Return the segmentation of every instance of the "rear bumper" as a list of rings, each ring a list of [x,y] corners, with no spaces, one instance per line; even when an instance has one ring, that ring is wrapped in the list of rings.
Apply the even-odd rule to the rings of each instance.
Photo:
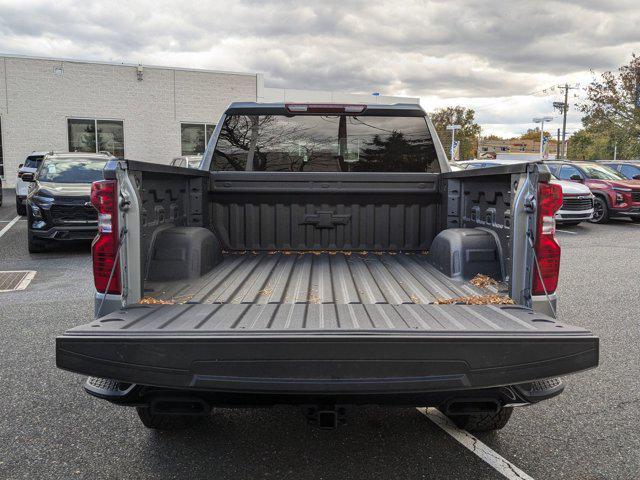
[[[450,405],[452,401],[493,401],[502,406],[521,406],[539,402],[559,395],[565,389],[561,379],[557,378],[509,386],[459,391],[442,391],[411,393],[371,394],[358,393],[322,395],[298,393],[294,395],[282,394],[263,394],[171,389],[142,386],[95,377],[89,377],[84,386],[85,391],[93,396],[122,406],[143,406],[153,408],[154,402],[159,401],[184,402],[190,400],[206,406],[201,410],[210,411],[212,407],[249,406],[257,407],[279,405],[359,405],[384,404],[398,406],[427,406],[441,407]],[[176,413],[173,408],[171,413]]]

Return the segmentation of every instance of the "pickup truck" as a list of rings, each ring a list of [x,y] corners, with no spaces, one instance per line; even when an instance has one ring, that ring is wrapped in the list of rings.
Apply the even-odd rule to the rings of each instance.
[[[585,329],[559,322],[554,317],[561,250],[555,239],[554,214],[563,202],[560,187],[551,183],[548,169],[538,162],[452,172],[431,120],[418,105],[369,105],[232,103],[217,124],[199,169],[113,159],[105,167],[105,180],[93,183],[91,199],[99,214],[99,230],[92,247],[96,304],[95,321],[66,331],[56,342],[58,367],[89,376],[84,388],[89,394],[120,405],[136,407],[144,426],[160,429],[184,427],[204,418],[218,407],[260,407],[284,404],[300,406],[310,423],[328,429],[344,423],[348,409],[365,404],[437,407],[462,428],[479,431],[504,427],[514,408],[557,396],[565,387],[559,377],[598,365],[598,338]]]

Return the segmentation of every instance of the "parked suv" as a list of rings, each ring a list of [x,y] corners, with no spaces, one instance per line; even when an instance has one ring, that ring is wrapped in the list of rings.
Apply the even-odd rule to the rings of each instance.
[[[621,175],[630,180],[640,180],[640,160],[633,161],[604,161],[598,162],[609,167],[619,172]]]
[[[594,196],[594,214],[591,221],[595,223],[605,223],[612,217],[629,217],[635,222],[640,222],[640,181],[626,179],[623,175],[607,166],[594,162],[557,162],[545,162],[553,174],[561,179],[581,183],[589,187]]]
[[[562,188],[562,192],[563,200],[562,205],[555,215],[555,219],[558,224],[576,225],[584,221],[591,220],[594,212],[594,196],[588,187],[576,182],[561,180],[557,177],[553,176],[551,182],[558,185]],[[464,162],[464,169],[473,169],[484,168],[501,165],[518,163],[518,160],[474,160]]]
[[[16,209],[18,215],[26,215],[26,202],[29,186],[31,182],[26,181],[22,178],[25,173],[35,174],[39,167],[45,155],[52,152],[36,152],[34,151],[26,157],[25,162],[19,166],[16,183]]]
[[[111,156],[100,154],[76,153],[62,153],[45,156],[37,173],[24,173],[21,178],[25,181],[31,181],[35,183],[29,192],[27,199],[28,231],[28,248],[30,253],[38,253],[46,250],[48,244],[56,241],[93,239],[97,231],[98,215],[90,200],[91,182],[103,179],[103,168]]]

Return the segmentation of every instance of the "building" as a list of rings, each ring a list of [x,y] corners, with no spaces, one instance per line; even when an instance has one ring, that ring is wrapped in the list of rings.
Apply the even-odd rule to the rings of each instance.
[[[527,160],[534,158],[539,158],[540,146],[540,141],[531,139],[507,139],[485,138],[481,140],[478,156],[486,158],[489,157],[502,159],[519,160],[517,159]],[[557,151],[558,142],[554,139],[550,139],[547,148],[548,158],[555,159]]]
[[[7,186],[14,186],[17,169],[31,151],[108,151],[116,155],[143,161],[165,163],[178,156],[201,154],[217,120],[231,101],[294,102],[298,101],[358,103],[420,103],[418,98],[388,97],[321,91],[309,91],[265,87],[262,74],[179,68],[6,55],[0,55],[0,172]]]

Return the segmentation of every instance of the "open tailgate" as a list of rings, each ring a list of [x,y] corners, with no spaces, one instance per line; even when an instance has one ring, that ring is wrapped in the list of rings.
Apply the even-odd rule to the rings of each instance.
[[[509,385],[564,375],[594,367],[598,364],[598,338],[585,329],[561,323],[550,317],[516,306],[345,304],[184,304],[180,305],[149,305],[129,307],[68,331],[56,339],[57,367],[79,373],[145,385],[219,391],[270,393],[390,393],[453,390]]]

